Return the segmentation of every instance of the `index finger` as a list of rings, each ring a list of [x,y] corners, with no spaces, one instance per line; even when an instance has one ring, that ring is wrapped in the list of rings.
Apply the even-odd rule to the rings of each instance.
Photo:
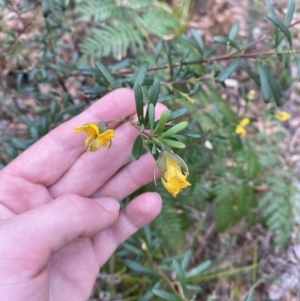
[[[78,126],[91,122],[98,123],[102,121],[113,119],[118,119],[133,115],[135,112],[135,104],[133,91],[125,88],[121,88],[110,93],[99,100],[79,115],[64,123],[53,130],[33,145],[13,161],[4,169],[11,174],[25,179],[31,182],[49,186],[56,182],[70,167],[85,150],[84,145],[84,138],[80,135],[75,135],[72,130]]]

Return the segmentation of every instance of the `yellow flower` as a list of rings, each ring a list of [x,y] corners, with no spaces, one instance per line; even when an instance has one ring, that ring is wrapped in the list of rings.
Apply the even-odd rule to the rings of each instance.
[[[284,111],[278,111],[276,112],[275,113],[275,118],[281,122],[284,122],[290,119],[291,118],[290,114]]]
[[[77,127],[74,129],[74,133],[78,133],[83,131],[86,132],[85,146],[86,150],[93,152],[97,151],[101,146],[105,147],[109,147],[111,143],[111,139],[115,136],[114,130],[110,129],[108,129],[106,124],[104,123],[100,123],[99,125],[95,123],[89,123],[84,125]]]
[[[256,95],[256,91],[252,89],[247,93],[247,96],[248,100],[252,101],[252,99],[253,101]]]
[[[245,127],[250,123],[250,119],[248,118],[244,118],[237,126],[235,130],[236,134],[237,134],[241,136],[245,136],[246,134],[246,132]]]
[[[162,183],[168,192],[175,197],[180,192],[185,188],[191,185],[186,179],[188,174],[188,170],[187,166],[184,161],[180,157],[169,151],[162,151],[160,154],[158,159],[155,165],[155,168],[157,165],[161,176]]]
[[[246,118],[242,119],[242,120],[239,124],[239,126],[244,127],[245,127],[250,123],[250,119],[249,118]]]
[[[235,133],[236,131],[236,135],[237,134],[241,136],[246,136],[246,132],[245,128],[239,125],[236,127]]]

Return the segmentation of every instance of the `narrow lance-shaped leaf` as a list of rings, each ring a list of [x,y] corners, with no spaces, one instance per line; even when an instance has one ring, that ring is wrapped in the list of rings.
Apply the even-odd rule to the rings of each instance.
[[[134,87],[134,89],[136,85],[140,85],[141,86],[143,84],[145,77],[146,76],[149,64],[146,62],[142,62],[137,72]]]
[[[143,140],[141,136],[142,135],[138,135],[138,136],[135,141],[133,145],[132,152],[132,157],[134,160],[138,160],[140,157],[142,153],[143,147]]]
[[[153,84],[150,91],[149,99],[149,103],[146,114],[145,119],[145,126],[148,122],[150,117],[148,112],[149,108],[149,106],[151,103],[154,109],[158,100],[160,89],[160,84],[159,80],[156,79]],[[154,118],[153,119],[154,121]]]
[[[143,96],[141,86],[137,84],[134,88],[135,98],[136,106],[136,110],[139,122],[141,123],[139,124],[143,124],[143,104],[144,106],[143,100]]]
[[[118,88],[118,84],[117,83],[106,67],[101,63],[99,62],[95,62],[96,67],[100,70],[102,74],[107,81],[112,87],[113,89],[117,89]]]
[[[172,262],[177,276],[177,278],[180,284],[183,291],[184,296],[186,296],[187,292],[185,276],[184,272],[181,266],[177,260],[175,259],[174,258]]]
[[[166,131],[162,133],[160,137],[162,138],[166,137],[171,136],[183,130],[188,127],[188,122],[186,121],[182,121],[184,122],[180,122],[180,123],[175,125]]]
[[[170,121],[175,120],[175,119],[180,117],[184,115],[187,111],[187,109],[186,108],[182,108],[172,112],[169,116],[167,121],[169,122]]]
[[[160,139],[160,140],[162,143],[174,148],[183,149],[187,146],[183,143],[179,141],[172,140],[166,139]]]
[[[230,40],[234,41],[239,30],[239,24],[238,22],[234,22],[230,30],[228,37]]]
[[[240,59],[239,57],[235,59],[220,73],[220,74],[217,81],[222,82],[230,76],[236,69],[239,65]]]
[[[169,64],[170,79],[173,80],[174,74],[172,59],[171,49],[168,44],[169,43],[165,42],[165,45],[167,53],[168,64]]]
[[[181,301],[185,300],[175,295],[159,289],[153,289],[152,291],[154,294],[155,295],[161,298],[163,298],[163,300],[174,301]]]
[[[201,37],[195,29],[191,29],[191,33],[195,40],[197,44],[197,48],[202,55],[203,55],[204,49],[204,45],[203,41]]]
[[[161,115],[160,119],[157,124],[154,130],[154,133],[157,133],[159,135],[162,133],[168,120],[169,114],[170,116],[170,112],[169,110],[165,110]]]
[[[295,9],[295,4],[294,0],[289,0],[287,7],[287,12],[285,17],[284,24],[288,27],[290,26],[293,16]]]
[[[212,265],[212,261],[208,260],[207,260],[186,273],[186,278],[193,278],[193,277],[201,275],[204,272]]]
[[[155,109],[153,104],[151,102],[148,106],[148,116],[150,128],[151,133],[153,133],[154,129],[154,125],[155,113]]]
[[[190,129],[185,129],[177,133],[178,135],[189,136],[187,137],[197,138],[201,138],[201,134],[200,133]]]
[[[270,2],[269,0],[264,0],[264,1],[271,13],[275,14],[275,11],[273,6]]]
[[[217,43],[221,44],[228,45],[238,50],[239,50],[239,48],[237,44],[235,42],[224,36],[214,36],[213,39],[214,42]]]
[[[295,55],[294,57],[296,61],[298,70],[298,79],[300,82],[300,57],[299,57]]]
[[[150,94],[149,97],[149,102],[153,104],[154,106],[154,108],[156,104],[159,96],[160,88],[160,81],[156,79],[155,80],[151,88]]]
[[[282,21],[277,18],[274,14],[271,13],[267,15],[267,18],[277,27],[281,30],[286,37],[289,43],[291,49],[292,47],[292,38],[288,28]]]
[[[257,66],[260,79],[261,89],[264,101],[267,102],[269,102],[271,97],[270,92],[269,86],[266,73],[264,68],[263,68],[259,62],[257,62]]]
[[[254,292],[251,290],[248,296],[246,301],[253,301],[254,299]]]
[[[265,70],[267,77],[268,82],[273,95],[275,101],[278,107],[282,105],[282,94],[279,86],[272,75],[271,74],[268,70]]]

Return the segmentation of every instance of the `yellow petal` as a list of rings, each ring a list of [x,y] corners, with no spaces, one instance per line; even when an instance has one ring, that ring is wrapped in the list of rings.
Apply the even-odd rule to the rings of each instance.
[[[239,124],[239,126],[244,127],[245,127],[250,123],[250,119],[249,118],[246,118],[242,119],[242,120]]]
[[[281,122],[284,122],[290,119],[291,118],[290,114],[284,111],[277,111],[279,112],[275,112],[275,118]]]
[[[114,130],[110,129],[99,135],[94,139],[89,142],[87,146],[86,144],[86,149],[92,152],[98,151],[97,150],[101,147],[108,147],[112,138],[114,138],[115,135]]]
[[[239,125],[236,127],[235,133],[236,131],[236,135],[237,134],[241,136],[245,136],[246,135],[246,131],[245,128]]]
[[[115,137],[115,135],[114,130],[110,129],[108,130],[103,133],[99,135],[97,139],[101,142],[102,146],[107,148],[109,146],[110,142],[111,139]]]
[[[164,174],[162,178],[162,182],[167,191],[175,197],[176,197],[179,192],[183,189],[191,185],[190,183],[186,181],[186,177],[188,176],[183,174],[180,166],[174,161],[170,158],[166,156],[167,164],[167,169]]]

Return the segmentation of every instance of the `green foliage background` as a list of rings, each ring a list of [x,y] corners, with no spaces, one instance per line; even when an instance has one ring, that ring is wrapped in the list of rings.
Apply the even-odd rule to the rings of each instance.
[[[177,138],[186,144],[186,149],[175,151],[189,164],[191,188],[184,191],[175,199],[168,194],[161,185],[148,185],[125,200],[124,204],[141,191],[156,190],[162,195],[164,201],[162,213],[153,223],[140,231],[121,246],[116,254],[103,269],[103,275],[115,275],[122,284],[121,292],[123,300],[208,300],[209,288],[204,281],[219,279],[217,277],[243,274],[250,282],[247,272],[256,270],[258,262],[249,263],[238,269],[232,262],[224,266],[221,262],[223,243],[218,240],[214,246],[220,253],[214,251],[212,256],[195,257],[199,244],[198,237],[206,232],[213,220],[219,233],[228,231],[243,221],[250,227],[259,223],[274,234],[273,245],[284,248],[287,244],[294,224],[293,197],[295,190],[292,184],[293,172],[278,159],[280,152],[277,146],[284,138],[280,130],[273,135],[258,132],[254,118],[249,127],[252,134],[243,139],[235,133],[236,126],[256,106],[265,110],[265,117],[275,126],[279,126],[271,114],[282,104],[284,84],[278,80],[277,72],[283,73],[285,68],[292,62],[299,64],[299,59],[292,45],[291,23],[295,7],[294,1],[288,1],[285,16],[279,15],[270,2],[265,0],[268,21],[274,26],[273,36],[260,40],[259,52],[253,48],[259,43],[254,40],[246,44],[239,37],[239,24],[234,22],[227,36],[214,36],[214,43],[207,45],[195,29],[187,28],[188,18],[194,5],[193,1],[175,1],[172,7],[165,1],[140,1],[94,0],[44,0],[38,5],[33,1],[0,1],[0,9],[16,13],[21,18],[30,11],[35,18],[39,17],[40,30],[26,43],[1,20],[0,61],[3,68],[8,57],[15,81],[12,89],[2,89],[1,100],[9,93],[11,98],[29,94],[35,101],[34,109],[29,112],[18,110],[12,102],[6,106],[28,127],[24,137],[9,135],[5,137],[5,154],[1,158],[3,166],[56,126],[79,113],[94,100],[119,87],[133,88],[136,83],[141,86],[144,104],[148,104],[150,91],[156,79],[160,81],[160,92],[158,101],[164,103],[172,110],[186,108],[188,113],[177,120],[188,120],[190,129],[200,132],[201,138],[196,140],[186,136]],[[239,92],[247,102],[243,112],[239,104],[224,98],[225,80],[236,73],[248,74],[247,83],[239,83]],[[101,287],[100,292],[109,291],[112,301],[120,289],[119,282],[107,281],[106,287]],[[247,92],[256,85],[266,105],[257,100],[252,102],[247,97]],[[65,38],[71,35],[78,44],[70,44]],[[215,51],[221,47],[223,53],[217,56]],[[75,87],[76,93],[70,92],[71,88]]]

